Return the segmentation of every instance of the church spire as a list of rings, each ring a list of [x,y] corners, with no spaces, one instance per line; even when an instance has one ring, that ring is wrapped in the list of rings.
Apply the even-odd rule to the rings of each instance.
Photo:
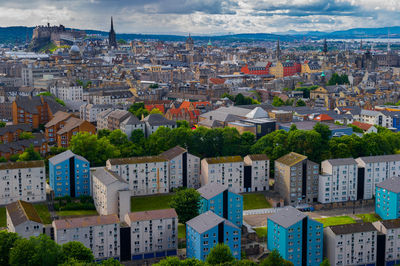
[[[114,31],[113,22],[113,18],[111,15],[111,31]]]
[[[114,30],[113,21],[113,17],[111,17],[111,28],[109,34],[109,48],[117,48],[116,35],[115,31]]]
[[[276,52],[276,56],[277,60],[279,60],[281,56],[280,44],[279,37],[277,40]]]
[[[326,38],[324,38],[323,49],[323,53],[326,55],[328,51],[327,42]]]

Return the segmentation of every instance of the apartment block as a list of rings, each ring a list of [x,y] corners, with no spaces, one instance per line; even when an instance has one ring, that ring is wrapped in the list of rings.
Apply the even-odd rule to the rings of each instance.
[[[25,238],[29,238],[32,236],[38,236],[43,233],[43,223],[41,219],[36,210],[32,204],[27,202],[18,200],[14,202],[7,205],[6,208],[7,230],[10,232],[17,233],[20,237]]]
[[[390,220],[377,221],[373,223],[374,227],[378,230],[377,241],[377,265],[386,265],[384,266],[398,265],[400,262],[400,244],[399,240],[400,232],[400,219],[392,219]]]
[[[393,155],[372,156],[356,158],[356,162],[357,160],[359,170],[358,175],[359,182],[358,197],[360,199],[371,199],[375,194],[375,185],[391,177],[400,177],[400,154],[395,154]]]
[[[110,108],[111,109],[107,109],[103,111],[102,111],[96,115],[97,126],[97,130],[108,129],[108,115],[114,110]]]
[[[31,202],[41,202],[46,200],[46,173],[44,161],[40,160],[41,161],[14,162],[0,163],[0,205],[5,205],[20,200]]]
[[[243,221],[243,198],[241,195],[231,192],[227,187],[222,185],[218,183],[209,183],[197,190],[201,196],[201,203],[199,213],[204,213],[208,211],[212,211],[219,216],[228,220],[237,226],[241,228]]]
[[[81,242],[84,246],[92,250],[95,260],[102,260],[110,258],[120,259],[120,222],[117,215],[113,214],[114,215],[96,216],[92,216],[76,218],[55,220],[53,221],[52,225],[54,229],[54,239],[57,244],[61,245],[73,241]]]
[[[75,154],[72,151],[68,150],[64,152],[54,156],[49,159],[49,180],[50,186],[54,191],[56,197],[60,197],[67,196],[76,197],[84,195],[91,195],[90,162],[83,157]]]
[[[64,84],[63,85],[59,84],[54,85],[56,86],[51,86],[50,88],[50,92],[58,98],[65,101],[65,100],[70,101],[83,101],[83,87],[81,86],[68,85]]]
[[[147,195],[170,192],[168,168],[168,161],[164,158],[160,156],[145,156],[147,157],[142,157],[120,158],[107,160],[106,166],[110,170],[116,173],[129,184],[129,190],[133,190],[133,195]]]
[[[276,249],[284,259],[289,261],[296,265],[311,266],[318,265],[322,262],[323,256],[323,225],[320,223],[309,218],[308,216],[294,208],[290,206],[268,217],[267,222],[267,246],[270,251]]]
[[[269,178],[270,168],[269,166],[270,162],[268,157],[264,154],[256,154],[252,155],[247,155],[244,159],[244,191],[251,192],[260,191],[264,191],[269,190]]]
[[[400,218],[400,177],[393,177],[385,180],[377,184],[375,188],[376,189],[375,198],[375,213],[379,215],[384,220]]]
[[[176,122],[177,121],[169,120],[162,115],[160,114],[151,114],[146,117],[142,120],[145,122],[146,131],[145,136],[148,137],[156,131],[161,126],[170,128],[172,129],[177,127]]]
[[[171,189],[181,187],[200,188],[200,158],[191,154],[185,149],[179,146],[177,146],[160,154],[160,156],[164,158],[168,161],[169,173],[169,188]]]
[[[354,224],[338,225],[324,228],[324,249],[326,257],[329,259],[330,264],[335,266],[338,265],[375,265],[377,257],[377,229],[370,223],[356,223]]]
[[[352,158],[348,158],[344,159],[334,159],[326,160],[321,163],[321,170],[322,174],[319,176],[318,195],[318,202],[323,203],[342,202],[352,200],[357,200],[358,168],[357,162]]]
[[[319,169],[319,165],[309,160],[306,156],[293,152],[292,152],[276,160],[275,161],[275,188],[285,200],[285,204],[294,205],[316,202],[318,199]]]
[[[201,161],[201,185],[203,186],[209,183],[219,183],[224,186],[227,186],[232,192],[236,193],[240,193],[244,192],[244,162],[241,156],[227,156],[225,157],[206,158]]]
[[[117,174],[111,171],[104,167],[97,168],[91,168],[92,184],[92,191],[94,203],[97,211],[100,215],[119,214],[119,201],[118,192],[128,190],[129,184]]]
[[[128,137],[129,139],[131,136],[133,131],[138,130],[144,131],[143,132],[144,135],[145,133],[145,126],[144,122],[139,120],[136,116],[132,115],[131,115],[125,119],[121,122],[120,122],[119,126],[122,132],[124,132]]]
[[[241,256],[241,229],[229,221],[217,215],[213,211],[208,211],[190,220],[186,224],[186,254],[188,258],[193,258],[204,261],[207,257],[213,247],[219,243],[223,243],[227,245],[236,259],[240,260]]]
[[[177,256],[178,240],[178,217],[176,211],[173,209],[163,209],[159,210],[129,213],[125,215],[125,221],[130,227],[130,251],[132,260],[138,260],[156,258],[171,256]]]
[[[80,119],[85,120],[92,123],[96,123],[97,121],[97,115],[102,112],[113,107],[112,105],[97,105],[86,103],[80,106]]]

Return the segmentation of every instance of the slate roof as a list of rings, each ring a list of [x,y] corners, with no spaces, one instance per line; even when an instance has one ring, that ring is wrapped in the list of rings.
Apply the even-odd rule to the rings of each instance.
[[[88,122],[75,117],[69,117],[65,122],[65,123],[64,127],[60,129],[57,133],[59,135],[66,133],[79,126],[86,122]]]
[[[37,160],[35,161],[30,161],[12,162],[0,163],[0,170],[14,169],[25,168],[32,168],[45,167],[45,164],[43,160]]]
[[[123,179],[116,173],[107,169],[108,168],[102,167],[98,167],[100,168],[93,168],[91,169],[91,173],[92,177],[95,177],[101,181],[106,186],[115,182],[118,181],[118,182],[127,183],[124,179]]]
[[[206,211],[208,212],[203,213],[188,221],[187,222],[186,224],[192,228],[197,232],[201,234],[213,228],[223,222],[224,222],[225,219],[221,217],[210,211]]]
[[[371,224],[373,223],[355,223],[353,224],[349,224],[333,226],[329,227],[336,235],[348,234],[366,232],[377,231],[377,229]]]
[[[160,156],[144,156],[142,157],[134,157],[122,158],[118,158],[110,159],[108,160],[111,165],[130,164],[140,164],[145,163],[160,162],[164,162],[168,161],[164,158]]]
[[[352,158],[341,158],[337,159],[331,159],[327,160],[330,164],[334,166],[347,165],[352,165],[357,164],[356,160]]]
[[[366,163],[384,162],[391,161],[400,161],[400,154],[395,154],[391,155],[385,155],[373,156],[359,157],[358,160],[361,160],[365,162]]]
[[[25,132],[30,132],[32,131],[32,127],[28,124],[18,124],[14,125],[8,125],[4,127],[0,128],[0,135],[3,135],[9,133],[13,133],[17,131],[17,130],[21,130]]]
[[[208,200],[223,192],[229,188],[219,183],[208,183],[197,190],[203,198],[207,199]]]
[[[287,228],[302,220],[308,216],[306,215],[295,208],[290,206],[289,206],[282,210],[281,210],[274,214],[268,217],[268,219],[281,226],[285,228]]]
[[[303,155],[293,152],[292,152],[288,154],[283,156],[283,157],[278,158],[276,161],[285,165],[291,166],[296,164],[308,158],[306,157],[308,156]]]
[[[160,114],[151,114],[149,115],[142,120],[146,122],[151,126],[155,126],[170,125],[176,125],[176,122],[172,120],[169,120],[162,115]]]
[[[93,216],[74,218],[66,219],[62,219],[53,221],[53,223],[55,230],[69,229],[74,228],[80,228],[92,226],[106,225],[113,224],[119,224],[119,220],[117,215],[115,214],[110,214],[112,215]]]
[[[74,115],[61,111],[59,111],[55,113],[53,118],[47,123],[45,125],[46,128],[49,127],[53,126],[59,123],[60,122],[65,120]]]
[[[144,124],[144,122],[139,120],[136,116],[132,115],[131,115],[122,122],[123,124],[128,125]]]
[[[40,96],[35,97],[31,97],[25,96],[27,97],[17,97],[15,100],[16,103],[18,107],[29,113],[34,114],[38,114],[38,112],[37,107],[43,104],[42,103]]]
[[[268,156],[265,154],[253,154],[245,156],[248,157],[253,161],[262,161],[269,160]]]
[[[392,178],[387,178],[387,179],[377,184],[376,185],[376,186],[387,190],[396,193],[400,193],[400,177],[390,177]]]
[[[127,214],[131,222],[144,221],[155,220],[162,219],[177,218],[178,216],[175,210],[176,209],[171,208],[169,209],[164,209],[148,211],[137,212],[129,213]]]
[[[176,146],[160,154],[160,156],[166,158],[164,159],[170,160],[174,158],[187,151],[187,150],[179,146]]]
[[[391,229],[400,228],[400,219],[393,219],[389,220],[383,220],[379,222],[388,229]]]
[[[14,227],[19,225],[27,221],[33,221],[39,223],[43,223],[41,219],[33,205],[31,203],[19,200],[8,205],[7,204],[6,209],[11,219],[12,223]]]
[[[67,150],[50,158],[49,161],[51,163],[54,165],[56,165],[69,159],[72,157],[75,157],[82,161],[89,162],[88,160],[83,157],[79,155],[74,154],[71,150]]]

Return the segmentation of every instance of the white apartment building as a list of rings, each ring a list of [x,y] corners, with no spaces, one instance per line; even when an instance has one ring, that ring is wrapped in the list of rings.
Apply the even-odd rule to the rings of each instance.
[[[400,238],[399,240],[400,232],[400,219],[395,219],[391,220],[385,220],[374,222],[373,224],[377,230],[381,233],[385,235],[385,255],[384,259],[385,261],[385,265],[396,265],[395,262],[400,260]]]
[[[52,223],[54,230],[54,239],[57,244],[61,245],[73,241],[81,242],[86,247],[91,249],[96,260],[111,258],[120,259],[120,222],[116,214],[100,216],[92,216],[76,218],[56,220]]]
[[[118,214],[119,210],[119,204],[118,191],[124,190],[128,190],[129,184],[124,180],[117,174],[111,171],[104,167],[97,168],[91,168],[92,184],[92,191],[94,203],[97,211],[100,215]]]
[[[318,195],[318,201],[322,203],[341,202],[357,199],[357,191],[358,169],[357,161],[352,158],[347,158],[343,159],[336,159],[326,160],[321,163],[321,170],[322,174],[319,176]]]
[[[0,163],[0,205],[5,205],[20,200],[31,202],[40,202],[46,200],[46,174],[44,161],[39,161],[15,162]]]
[[[50,88],[50,92],[58,98],[65,101],[65,100],[72,101],[83,101],[83,87],[81,86],[58,85],[57,85],[55,86],[51,86]]]
[[[363,199],[371,199],[375,194],[375,185],[385,180],[390,177],[396,177],[400,176],[400,154],[395,154],[393,155],[371,156],[365,157],[361,157],[356,159],[359,169],[360,167],[359,177],[364,178],[364,194]]]
[[[200,186],[200,158],[191,154],[187,152],[187,150],[179,146],[177,146],[160,154],[160,156],[168,160],[169,174],[169,188],[171,189],[180,187],[199,188]]]
[[[377,250],[377,229],[370,223],[357,223],[353,224],[339,225],[324,228],[324,253],[332,266],[347,265],[345,266],[358,265],[375,265]]]
[[[143,134],[145,134],[145,123],[141,121],[136,117],[132,115],[133,116],[130,116],[120,123],[120,127],[121,131],[125,133],[128,137],[129,139],[131,136],[133,131],[138,129],[143,131]]]
[[[97,114],[96,117],[97,124],[96,126],[97,130],[108,129],[108,116],[112,113],[113,109],[111,108],[109,108]]]
[[[167,127],[172,129],[177,127],[176,125],[176,121],[170,120],[169,120],[162,115],[160,114],[151,114],[146,117],[143,120],[145,124],[146,130],[145,136],[148,137],[155,132],[156,132],[159,127],[164,126],[162,127]]]
[[[147,157],[142,157],[120,158],[107,160],[106,166],[110,170],[116,173],[129,184],[129,190],[133,190],[133,195],[148,195],[160,193],[166,193],[170,192],[168,166],[168,161],[164,158],[160,156],[145,156]]]
[[[245,166],[244,167],[244,185],[245,191],[251,192],[258,191],[264,191],[269,190],[269,185],[270,165],[269,167],[270,162],[268,158],[265,154],[255,154],[253,155],[247,155],[244,159]],[[246,171],[248,167],[250,171]]]
[[[80,119],[88,121],[92,123],[95,122],[97,122],[97,115],[102,112],[108,109],[112,108],[112,105],[101,105],[87,104],[87,103],[80,106]]]
[[[17,201],[7,205],[6,208],[7,230],[10,232],[16,233],[23,238],[29,238],[32,236],[38,236],[43,233],[43,223],[41,219],[36,210],[32,204],[24,201]]]
[[[392,121],[392,117],[382,112],[362,109],[359,115],[354,115],[354,120],[361,122],[366,123],[373,125],[378,125],[387,128],[391,128],[393,124]]]
[[[152,254],[152,257],[162,257],[177,254],[178,240],[178,217],[176,211],[173,209],[164,209],[158,210],[129,213],[125,215],[125,221],[131,229],[131,237],[130,235],[131,243],[131,260],[139,260],[144,258],[148,255]]]
[[[225,186],[229,187],[230,190],[235,193],[240,193],[244,192],[244,162],[241,156],[227,156],[225,157],[206,158],[201,161],[201,185],[203,186],[209,183],[219,183]]]

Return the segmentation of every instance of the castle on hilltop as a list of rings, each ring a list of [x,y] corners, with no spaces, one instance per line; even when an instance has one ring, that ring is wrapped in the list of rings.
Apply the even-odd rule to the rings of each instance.
[[[55,26],[50,26],[50,23],[44,26],[42,25],[37,26],[33,31],[32,38],[30,45],[30,49],[34,51],[38,51],[44,46],[50,43],[52,43],[57,46],[64,45],[69,45],[73,44],[74,40],[82,38],[86,36],[86,33],[83,31],[78,31],[67,29],[63,25]]]

